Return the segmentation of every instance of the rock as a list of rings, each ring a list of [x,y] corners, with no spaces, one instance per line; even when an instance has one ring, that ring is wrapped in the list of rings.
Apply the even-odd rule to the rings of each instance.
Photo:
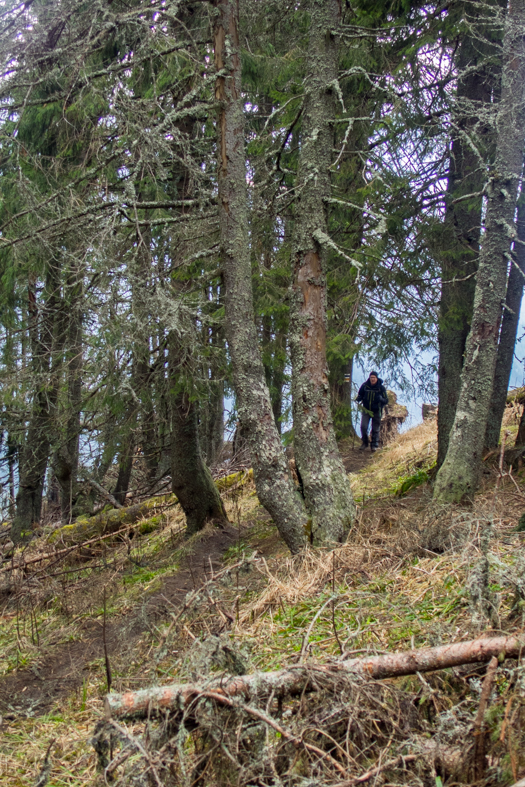
[[[389,404],[384,408],[382,422],[381,420],[380,442],[383,446],[392,441],[397,435],[399,431],[399,426],[405,421],[408,416],[408,411],[406,407],[397,403],[397,396],[393,391],[389,390],[387,392],[389,400]]]
[[[427,403],[422,403],[422,416],[423,420],[432,419],[437,417],[438,410],[438,406],[433,404]]]

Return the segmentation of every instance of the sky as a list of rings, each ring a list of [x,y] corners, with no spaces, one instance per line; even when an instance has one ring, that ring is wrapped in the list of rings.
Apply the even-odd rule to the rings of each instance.
[[[508,388],[513,389],[525,385],[525,298],[522,303],[518,331],[518,338],[515,349],[515,355]],[[408,420],[403,424],[401,431],[405,431],[421,422],[422,418],[421,408],[424,402],[437,404],[437,399],[424,398],[403,392],[396,388],[395,380],[385,377],[386,387],[394,391],[398,396],[398,403],[406,406],[409,412]],[[360,386],[368,376],[368,372],[373,369],[378,371],[381,377],[381,370],[365,362],[366,374],[358,366],[354,371],[354,386]],[[410,377],[411,371],[408,363],[402,366],[406,376]],[[432,355],[428,353],[428,363],[432,362]],[[424,363],[425,357],[421,354],[420,358]]]

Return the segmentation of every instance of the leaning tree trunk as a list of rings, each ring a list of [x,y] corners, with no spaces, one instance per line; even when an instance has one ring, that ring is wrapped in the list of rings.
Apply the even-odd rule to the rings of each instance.
[[[325,201],[330,195],[330,169],[333,145],[333,125],[337,87],[337,46],[331,31],[340,15],[340,0],[310,0],[309,70],[303,116],[303,130],[299,161],[293,261],[294,265],[290,327],[295,458],[302,481],[306,506],[311,518],[311,539],[313,543],[342,542],[352,523],[354,507],[350,484],[339,454],[332,420],[326,349],[326,256],[327,222]]]
[[[485,438],[485,449],[489,450],[497,447],[499,441],[501,428],[514,356],[514,350],[517,336],[523,291],[525,270],[525,195],[522,184],[522,191],[518,202],[517,223],[517,242],[514,248],[514,257],[509,274],[505,304],[499,341],[495,375]]]
[[[181,376],[180,348],[177,336],[173,332],[169,339],[169,369],[171,409],[171,464],[172,490],[177,497],[186,516],[187,533],[191,534],[199,531],[210,521],[225,525],[228,520],[221,498],[202,456],[200,449],[196,400],[192,401],[184,386]]]
[[[241,68],[238,26],[239,0],[216,0],[217,13],[214,32],[215,62],[217,71],[216,96],[219,103],[218,132],[218,176],[220,232],[225,289],[226,335],[231,355],[235,391],[243,429],[248,436],[257,492],[260,501],[270,514],[291,552],[297,552],[306,544],[307,515],[302,501],[295,489],[274,420],[268,388],[266,384],[254,317],[248,226],[246,172],[244,149],[244,101],[241,89]]]
[[[479,125],[480,107],[491,102],[492,93],[485,54],[477,39],[465,33],[460,43],[456,59],[459,74],[456,101],[457,107],[453,115],[453,129],[446,198],[446,210],[443,230],[445,247],[441,255],[441,275],[442,279],[438,330],[439,352],[438,379],[438,451],[437,466],[441,466],[446,456],[450,433],[454,420],[459,393],[459,381],[463,365],[466,340],[470,329],[475,289],[475,274],[478,260],[482,202],[481,195],[485,174],[480,155],[479,142],[486,133],[486,127],[477,136],[477,144],[473,146],[471,139]],[[459,199],[469,194],[474,195],[467,199]]]
[[[476,491],[489,409],[496,361],[500,322],[506,287],[510,243],[515,233],[514,222],[518,182],[521,172],[524,146],[523,133],[525,126],[525,46],[523,32],[525,28],[525,0],[513,0],[508,9],[503,46],[502,94],[496,117],[496,153],[487,191],[487,207],[485,228],[477,276],[472,323],[467,343],[459,399],[446,457],[436,479],[434,499],[440,501],[458,501]]]

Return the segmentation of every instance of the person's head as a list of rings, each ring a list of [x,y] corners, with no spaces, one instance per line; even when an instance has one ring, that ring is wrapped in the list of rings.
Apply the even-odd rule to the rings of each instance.
[[[378,381],[378,376],[377,372],[373,371],[369,373],[369,380],[372,385],[375,385]]]

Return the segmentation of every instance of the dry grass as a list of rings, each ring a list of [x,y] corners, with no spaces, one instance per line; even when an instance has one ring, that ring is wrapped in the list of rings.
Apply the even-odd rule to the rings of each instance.
[[[435,422],[429,421],[400,436],[399,440],[373,457],[366,469],[352,477],[360,504],[357,520],[348,542],[333,551],[309,550],[300,558],[290,558],[259,508],[252,483],[232,491],[227,501],[230,519],[238,526],[238,539],[225,556],[225,570],[187,600],[187,606],[143,633],[131,658],[114,661],[115,689],[194,678],[196,641],[221,636],[241,650],[253,669],[271,669],[301,661],[306,664],[347,655],[439,644],[474,637],[482,630],[524,631],[523,608],[512,611],[523,568],[519,560],[525,535],[514,531],[525,506],[525,490],[519,477],[516,486],[506,477],[495,494],[493,470],[487,477],[473,507],[433,507],[425,484],[403,498],[392,495],[400,480],[434,464],[436,447]],[[445,785],[470,783],[428,753],[429,738],[434,735],[448,751],[453,736],[466,737],[479,700],[479,680],[458,672],[369,687],[343,684],[325,687],[319,698],[266,709],[297,735],[331,755],[320,760],[286,747],[276,734],[249,721],[240,708],[234,713],[209,706],[201,711],[202,730],[222,726],[232,759],[211,738],[177,730],[171,744],[155,744],[155,730],[144,738],[166,784],[194,784],[196,766],[203,765],[203,786],[253,784],[264,772],[263,784],[278,784],[275,767],[282,785],[304,785],[315,775],[320,785],[336,785],[342,778],[330,763],[330,756],[345,764],[350,779],[406,753],[417,757],[376,782],[434,787],[439,772]],[[64,563],[62,568],[75,568],[62,586],[55,577],[26,589],[19,599],[18,618],[4,618],[2,630],[3,670],[14,668],[17,659],[33,663],[52,638],[81,636],[72,613],[79,607],[89,619],[100,612],[99,586],[114,581],[118,591],[107,600],[110,619],[123,618],[138,606],[165,574],[172,573],[193,544],[181,540],[182,513],[174,508],[164,529],[139,540],[112,544],[106,548],[107,566],[101,566],[98,553],[92,567]],[[3,722],[0,755],[1,787],[24,787],[34,779],[51,739],[56,738],[50,787],[103,785],[89,737],[101,716],[105,677],[101,660],[88,666],[83,689],[47,715],[35,718],[14,712]],[[523,708],[518,672],[500,668],[490,719],[492,768],[487,785],[503,785],[523,775],[525,764],[519,726]],[[497,621],[475,617],[469,589],[475,569],[484,556],[484,536],[489,532],[490,587]],[[124,765],[116,770],[117,784],[139,784],[145,765],[140,755],[133,755],[134,778]],[[33,543],[26,554],[34,556],[47,549],[44,537]],[[31,636],[30,614],[38,618],[40,645]],[[45,606],[44,597],[52,590],[57,603]],[[142,735],[141,725],[125,727],[133,735]],[[68,617],[61,597],[67,589]],[[128,559],[150,564],[141,569]],[[192,767],[183,774],[186,760]]]
[[[427,470],[435,464],[437,453],[437,423],[435,419],[430,419],[400,435],[396,440],[374,455],[367,466],[358,473],[351,475],[352,487],[356,501],[383,494],[391,495],[403,478],[411,475],[419,469]]]

